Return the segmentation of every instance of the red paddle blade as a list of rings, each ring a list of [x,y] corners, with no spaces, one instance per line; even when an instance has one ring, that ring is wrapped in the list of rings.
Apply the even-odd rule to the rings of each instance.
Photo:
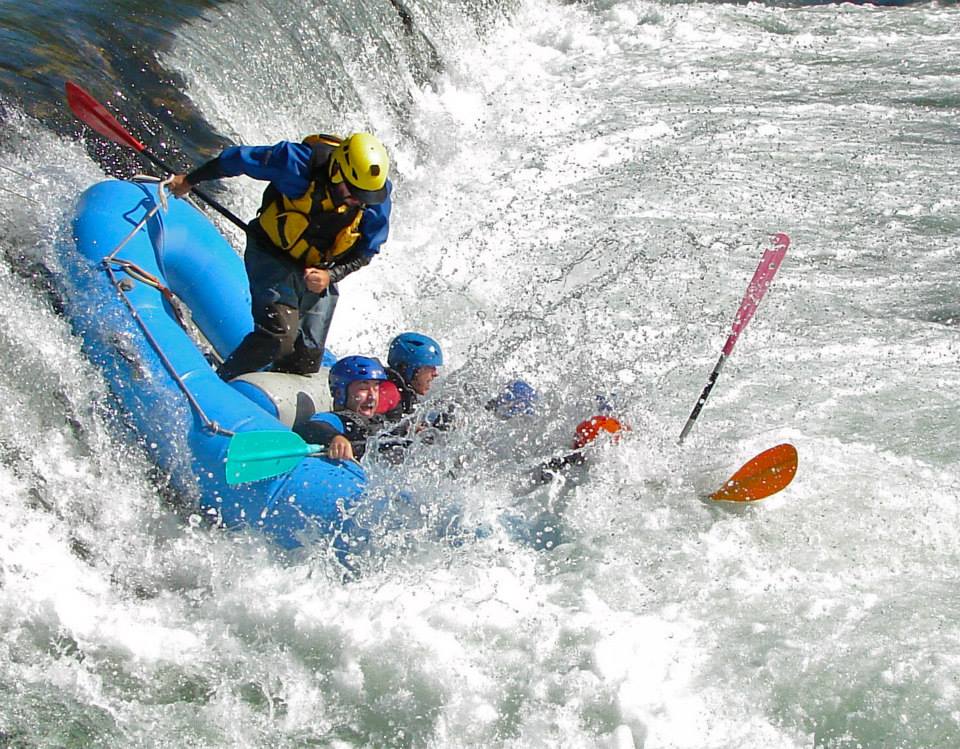
[[[145,146],[124,129],[109,111],[82,88],[72,82],[68,81],[65,86],[67,102],[70,108],[76,117],[96,132],[118,144],[130,147],[139,152],[145,151]]]
[[[790,244],[790,237],[784,233],[778,233],[773,236],[773,248],[766,249],[750,282],[734,320],[731,333],[724,347],[723,352],[726,356],[730,356],[737,338],[752,318],[760,302],[766,293],[783,261]]]
[[[721,489],[709,496],[712,500],[719,501],[748,502],[762,499],[782,490],[794,479],[798,465],[798,453],[792,445],[785,443],[771,448],[756,456],[739,469],[724,485]]]

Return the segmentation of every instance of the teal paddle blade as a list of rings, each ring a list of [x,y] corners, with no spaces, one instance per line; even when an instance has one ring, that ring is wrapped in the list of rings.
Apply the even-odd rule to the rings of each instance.
[[[270,478],[283,474],[294,468],[304,457],[322,452],[322,446],[306,443],[299,435],[290,431],[256,431],[238,433],[232,437],[228,448],[225,468],[227,484],[233,485]]]

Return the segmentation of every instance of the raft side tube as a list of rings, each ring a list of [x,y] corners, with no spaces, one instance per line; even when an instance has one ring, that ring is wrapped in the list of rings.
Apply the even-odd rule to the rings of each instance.
[[[188,306],[195,322],[218,352],[231,350],[252,328],[248,288],[242,260],[202,214],[186,201],[170,200],[168,212],[158,212],[119,252],[116,259],[136,265],[141,270],[132,275],[116,264],[111,265],[124,293],[112,283],[103,262],[155,205],[155,186],[110,180],[89,188],[80,199],[74,225],[75,247],[61,252],[67,313],[91,360],[97,364],[147,450],[179,490],[197,499],[204,514],[215,514],[226,526],[251,526],[265,531],[284,547],[296,546],[304,532],[322,528],[327,533],[343,525],[345,512],[362,496],[365,480],[362,469],[319,458],[306,458],[286,475],[233,487],[226,483],[224,466],[230,433],[250,430],[289,431],[287,424],[220,379],[176,318],[172,308],[151,278],[168,288]],[[136,322],[127,301],[139,317],[143,327]]]

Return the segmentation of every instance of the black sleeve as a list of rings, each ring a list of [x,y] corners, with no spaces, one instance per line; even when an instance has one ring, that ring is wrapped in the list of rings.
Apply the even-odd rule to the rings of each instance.
[[[201,182],[221,178],[225,176],[222,171],[218,157],[205,163],[187,174],[186,179],[191,185],[195,185]]]
[[[450,403],[442,404],[440,408],[427,414],[425,418],[426,423],[430,426],[442,432],[450,431],[456,429],[456,403]]]
[[[342,264],[335,265],[333,268],[329,269],[330,279],[331,283],[337,283],[350,274],[369,264],[374,256],[361,253],[357,253],[354,258]]]
[[[573,466],[583,465],[587,459],[582,452],[577,451],[564,456],[555,458],[540,465],[535,472],[535,480],[544,483],[549,483],[556,474],[563,473]]]
[[[333,438],[341,433],[335,427],[325,421],[313,421],[309,420],[293,427],[293,431],[309,443],[322,445],[324,447],[328,447]]]
[[[344,435],[351,443],[355,457],[358,461],[364,455],[368,438],[377,432],[382,426],[382,421],[378,418],[367,418],[351,412],[339,411],[335,413],[344,425]]]
[[[293,427],[294,431],[309,443],[319,444],[327,448],[336,436],[344,436],[351,443],[355,457],[358,461],[364,454],[368,437],[377,430],[380,421],[375,421],[347,411],[339,411],[334,413],[343,425],[343,433],[325,420],[309,420]]]

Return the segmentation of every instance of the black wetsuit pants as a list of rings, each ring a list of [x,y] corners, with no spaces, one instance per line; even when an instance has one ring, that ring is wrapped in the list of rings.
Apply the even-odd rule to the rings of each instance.
[[[244,259],[251,290],[254,329],[218,368],[219,377],[229,380],[241,374],[257,371],[271,365],[273,371],[309,374],[319,370],[325,343],[339,296],[336,284],[331,284],[323,294],[317,294],[306,289],[302,265],[264,244],[264,240],[251,233],[248,238]]]

